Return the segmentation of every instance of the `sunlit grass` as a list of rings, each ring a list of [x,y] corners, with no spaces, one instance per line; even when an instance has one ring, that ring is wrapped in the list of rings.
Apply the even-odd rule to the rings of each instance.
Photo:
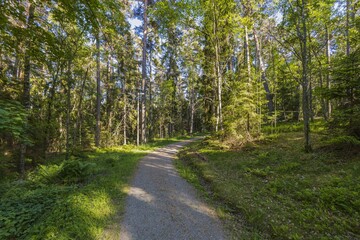
[[[63,182],[57,175],[61,169],[62,157],[57,158],[30,174],[27,181],[21,182],[4,183],[0,187],[2,195],[0,199],[0,239],[101,239],[111,239],[118,238],[120,221],[124,208],[126,189],[140,159],[150,152],[158,147],[173,143],[186,138],[173,138],[171,139],[159,139],[146,145],[138,146],[130,145],[96,150],[78,154],[74,161],[91,164],[90,174],[76,182]]]
[[[218,146],[217,142],[210,139],[193,144],[180,153],[180,161],[177,165],[181,175],[197,186],[201,183],[207,187],[198,187],[206,195],[215,201],[223,218],[227,219],[235,239],[360,239],[360,170],[360,157],[358,151],[336,150],[329,145],[328,137],[323,132],[311,134],[314,145],[314,152],[307,154],[303,151],[303,133],[295,131],[272,134],[269,140],[266,135],[261,141],[246,146],[239,150],[227,149]],[[194,152],[201,154],[205,159],[198,158]]]

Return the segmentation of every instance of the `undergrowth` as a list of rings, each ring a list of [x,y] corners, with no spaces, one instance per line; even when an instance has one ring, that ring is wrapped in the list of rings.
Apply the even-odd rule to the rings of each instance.
[[[307,154],[303,152],[303,137],[301,132],[291,130],[290,132],[280,132],[275,135],[268,134],[260,141],[245,145],[240,149],[227,149],[214,139],[209,139],[192,144],[180,153],[180,161],[177,165],[182,176],[199,188],[206,192],[209,197],[217,203],[223,216],[232,230],[234,239],[360,239],[360,158],[358,141],[350,137],[332,137],[322,132],[313,134],[314,152]]]
[[[25,180],[5,181],[0,184],[0,239],[106,239],[114,239],[119,237],[119,224],[120,220],[126,194],[125,190],[139,160],[151,150],[177,141],[181,138],[174,138],[170,139],[159,139],[146,145],[137,147],[132,145],[103,149],[98,149],[91,152],[78,152],[68,160],[63,160],[61,156],[51,160],[46,164],[38,166],[34,171],[30,172]]]

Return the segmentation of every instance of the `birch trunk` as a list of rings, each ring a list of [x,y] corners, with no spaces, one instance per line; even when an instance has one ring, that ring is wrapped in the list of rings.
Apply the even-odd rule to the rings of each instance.
[[[260,70],[261,80],[263,84],[265,92],[266,92],[266,98],[268,102],[268,107],[270,115],[272,115],[274,111],[274,108],[273,97],[269,87],[268,80],[266,76],[264,62],[263,64],[262,52],[261,54],[260,43],[256,32],[254,29],[254,37],[256,50],[258,61],[259,68]]]
[[[222,105],[222,75],[220,67],[220,57],[219,42],[217,34],[218,34],[217,25],[217,20],[218,22],[217,16],[217,12],[215,3],[213,0],[213,27],[213,31],[215,43],[215,73],[217,80],[217,95],[218,101],[217,112],[216,131],[218,131],[218,127],[220,126],[220,130],[223,130],[223,126]]]
[[[331,52],[330,46],[331,48],[330,41],[330,36],[328,26],[326,26],[326,39],[327,45],[326,49],[327,65],[326,83],[326,86],[329,91],[331,87],[330,75],[331,67]],[[332,108],[330,100],[327,99],[326,101],[327,119],[330,119],[331,117]]]
[[[96,92],[96,120],[95,139],[95,146],[98,147],[100,146],[100,122],[101,114],[100,110],[101,104],[101,94],[100,83],[101,85],[100,78],[100,39],[99,32],[96,39],[96,85],[97,83]]]
[[[147,37],[147,10],[148,0],[144,0],[144,12],[143,17],[144,21],[143,30],[143,35],[142,64],[142,74],[141,95],[141,110],[140,114],[141,130],[141,143],[146,143],[147,139],[146,138],[146,81],[147,75],[146,71],[147,63],[146,53]]]
[[[248,34],[248,30],[246,25],[245,27],[245,58],[247,66],[248,81],[247,88],[248,93],[250,93],[251,77],[251,71],[250,54],[249,43]],[[246,117],[247,119],[246,127],[248,134],[250,131],[250,116],[248,112]]]

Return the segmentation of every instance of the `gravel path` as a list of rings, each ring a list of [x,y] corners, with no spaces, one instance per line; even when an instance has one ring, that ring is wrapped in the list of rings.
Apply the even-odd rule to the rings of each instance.
[[[183,179],[179,176],[172,162],[180,148],[193,140],[188,140],[169,145],[150,154],[143,158],[140,163],[129,190],[128,196],[126,201],[125,214],[121,227],[120,240],[175,240],[190,239],[199,240],[204,239],[208,240],[212,239],[217,240],[224,239],[225,235],[220,222],[213,211],[206,204],[199,200],[194,189]]]

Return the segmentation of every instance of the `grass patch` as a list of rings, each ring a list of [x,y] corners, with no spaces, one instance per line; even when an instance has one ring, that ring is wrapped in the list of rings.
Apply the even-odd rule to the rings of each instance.
[[[322,134],[312,134],[315,152],[308,154],[303,153],[303,136],[301,132],[292,131],[285,133],[280,133],[253,144],[249,144],[238,151],[219,147],[217,142],[210,139],[192,144],[179,153],[181,164],[177,164],[180,174],[191,182],[195,182],[205,184],[209,196],[222,207],[223,217],[227,219],[228,225],[232,230],[234,239],[360,239],[360,156],[358,151],[329,150],[328,145],[336,142],[331,141]],[[199,158],[196,154],[201,154],[204,158]]]
[[[120,218],[124,210],[125,190],[139,160],[149,152],[155,149],[178,141],[185,138],[173,138],[171,139],[158,139],[151,143],[137,147],[131,145],[106,149],[98,149],[92,152],[78,153],[69,160],[65,162],[61,156],[45,165],[41,165],[28,175],[27,179],[22,181],[2,182],[0,186],[0,239],[107,239],[118,239]]]

